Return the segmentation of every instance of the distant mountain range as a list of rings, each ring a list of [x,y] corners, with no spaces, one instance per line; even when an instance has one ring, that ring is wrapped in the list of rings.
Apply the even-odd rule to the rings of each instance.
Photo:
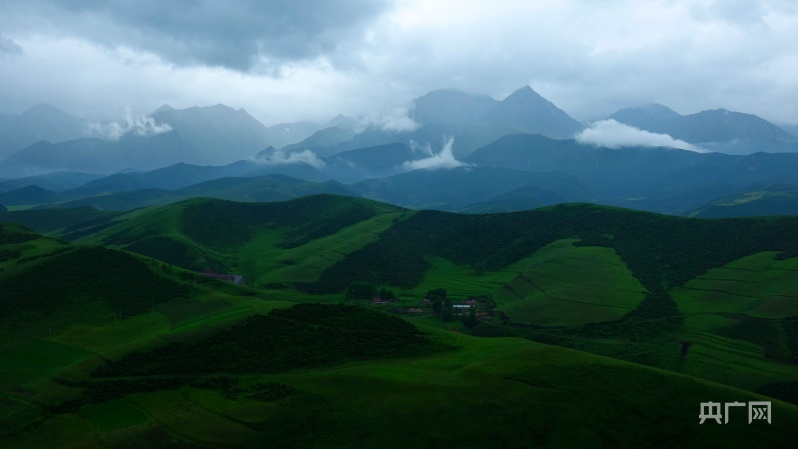
[[[42,140],[56,142],[80,138],[89,135],[88,124],[85,120],[78,118],[47,104],[38,104],[18,116],[6,115],[0,122],[0,160],[14,153],[32,145]]]
[[[472,95],[453,90],[435,90],[415,99],[409,117],[419,125],[413,130],[399,131],[379,125],[370,125],[347,140],[340,140],[345,134],[340,131],[328,130],[324,132],[338,138],[314,136],[307,142],[301,142],[286,148],[290,151],[310,149],[322,156],[329,156],[348,150],[398,143],[438,144],[445,137],[454,137],[458,144],[455,148],[455,155],[460,157],[507,134],[518,133],[539,134],[553,138],[570,138],[584,126],[540,95],[528,86],[524,86],[500,101],[485,95]],[[327,142],[327,146],[320,146],[319,141]]]
[[[794,140],[794,136],[777,126],[755,115],[729,111],[725,109],[707,110],[688,115],[682,115],[660,104],[653,103],[642,107],[622,109],[608,117],[620,122],[625,123],[647,131],[668,134],[674,138],[692,143],[721,142],[739,139],[749,140],[753,139]]]
[[[188,198],[203,196],[242,201],[271,201],[292,198],[312,193],[330,193],[368,198],[416,209],[434,209],[474,213],[517,211],[566,202],[590,202],[672,214],[696,216],[730,216],[798,213],[798,197],[782,187],[793,185],[798,166],[798,153],[759,153],[748,155],[729,155],[718,153],[700,153],[669,148],[636,147],[616,149],[598,148],[571,140],[554,140],[539,135],[515,134],[506,136],[475,151],[454,168],[410,170],[402,161],[422,159],[429,156],[424,151],[399,143],[348,151],[314,161],[315,167],[301,161],[275,163],[256,159],[220,166],[199,166],[181,163],[152,171],[119,173],[99,178],[87,174],[88,182],[67,188],[47,189],[34,184],[42,179],[53,184],[76,178],[71,172],[28,178],[12,182],[16,188],[0,193],[0,203],[10,206],[64,207],[92,206],[107,210],[123,210],[152,205],[166,204]],[[273,148],[270,154],[283,154]]]
[[[412,208],[427,208],[478,213],[520,210],[571,201],[585,201],[674,214],[792,213],[790,195],[769,193],[756,200],[736,201],[749,206],[729,208],[725,199],[760,191],[764,185],[792,184],[798,169],[798,137],[754,115],[717,109],[684,116],[658,103],[620,110],[609,117],[617,122],[684,141],[718,152],[704,153],[649,146],[597,147],[575,138],[585,127],[526,85],[501,100],[452,90],[435,90],[415,99],[401,128],[379,121],[338,115],[324,125],[302,122],[265,126],[243,110],[220,105],[177,110],[165,104],[146,117],[113,124],[90,123],[47,105],[39,105],[19,116],[0,116],[0,152],[28,144],[0,162],[0,194],[0,202],[6,206],[69,207],[89,205],[103,209],[125,209],[172,202],[195,196],[258,201],[294,198],[309,192],[361,196]],[[301,184],[286,187],[286,175]]]
[[[403,129],[375,120],[356,119],[339,115],[323,125],[306,122],[287,123],[266,127],[242,109],[238,110],[222,105],[176,109],[164,104],[146,117],[115,123],[90,122],[47,105],[39,105],[18,116],[0,116],[0,159],[0,177],[19,178],[61,171],[108,174],[129,170],[147,171],[179,163],[219,166],[253,158],[268,147],[281,149],[285,155],[310,150],[340,172],[332,178],[353,182],[369,177],[397,174],[396,166],[411,159],[396,161],[397,150],[388,151],[391,145],[404,145],[403,154],[412,157],[418,153],[408,153],[408,148],[438,148],[446,138],[454,137],[453,157],[463,158],[480,148],[510,134],[536,134],[553,139],[571,139],[585,127],[528,86],[523,86],[500,101],[485,95],[475,95],[453,90],[435,90],[415,99]],[[720,109],[682,115],[662,105],[651,104],[643,107],[622,109],[608,117],[618,122],[699,145],[706,150],[735,154],[748,154],[760,151],[777,152],[798,152],[798,138],[789,132],[756,116]],[[371,172],[365,172],[359,167],[345,167],[350,158],[376,159],[378,154],[384,160],[371,162]],[[373,157],[364,155],[374,150]],[[0,190],[9,188],[0,184]]]
[[[795,135],[755,115],[730,111],[723,109],[707,110],[688,115],[682,115],[660,104],[653,103],[642,107],[622,109],[613,114],[609,118],[647,131],[669,135],[673,138],[700,145],[709,150],[734,154],[748,154],[759,151],[784,152],[798,152],[798,140]]]
[[[8,177],[30,176],[56,171],[68,170],[95,173],[111,173],[127,169],[150,170],[181,162],[208,165],[220,165],[254,157],[257,152],[270,145],[281,146],[304,139],[317,130],[320,126],[309,122],[282,124],[266,127],[242,109],[236,110],[223,105],[207,107],[194,107],[180,110],[164,105],[145,118],[121,123],[89,125],[87,121],[75,118],[64,112],[49,106],[36,107],[14,119],[0,130],[1,154],[7,156],[0,164],[0,175]]]
[[[729,155],[718,153],[702,153],[666,148],[631,147],[618,149],[598,148],[580,144],[572,140],[554,140],[532,135],[510,135],[474,152],[465,161],[483,167],[509,168],[532,171],[557,171],[571,174],[586,184],[606,204],[659,212],[683,213],[715,198],[734,194],[750,186],[763,183],[791,183],[798,172],[798,153],[757,153],[749,155]]]

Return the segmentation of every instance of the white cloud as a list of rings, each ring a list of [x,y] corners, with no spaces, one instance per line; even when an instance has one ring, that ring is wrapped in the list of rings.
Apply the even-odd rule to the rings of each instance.
[[[646,147],[670,147],[699,152],[706,152],[702,149],[684,141],[673,138],[669,135],[649,132],[616,121],[612,119],[596,121],[575,136],[575,140],[580,143],[602,147],[613,148],[641,146]]]
[[[412,110],[412,106],[404,106],[395,108],[384,114],[371,117],[367,116],[362,119],[361,126],[375,126],[385,131],[394,132],[410,132],[419,128],[420,124],[415,121],[409,116]]]
[[[268,155],[263,154],[253,160],[261,164],[270,165],[306,164],[315,168],[320,169],[325,166],[325,162],[318,157],[312,150],[306,150],[291,152],[287,154],[282,149],[275,149]]]
[[[151,117],[133,117],[129,108],[126,109],[125,120],[122,122],[116,121],[108,123],[89,122],[88,127],[88,134],[98,134],[102,137],[111,140],[118,140],[123,136],[127,134],[132,133],[138,136],[151,136],[171,131],[172,127],[166,123],[158,123]]]
[[[469,165],[456,159],[453,154],[452,150],[454,142],[454,138],[450,137],[446,141],[443,147],[439,153],[435,154],[432,150],[429,144],[419,148],[414,145],[414,150],[418,149],[430,155],[429,157],[417,160],[404,162],[402,165],[403,168],[408,170],[425,169],[429,170],[454,168]]]

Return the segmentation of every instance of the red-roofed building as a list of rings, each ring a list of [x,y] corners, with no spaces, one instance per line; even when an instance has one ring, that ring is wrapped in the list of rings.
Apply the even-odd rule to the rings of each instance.
[[[201,274],[205,276],[224,281],[232,282],[234,284],[239,285],[243,285],[245,281],[243,275],[229,274],[225,274],[214,272],[210,270],[204,270]]]

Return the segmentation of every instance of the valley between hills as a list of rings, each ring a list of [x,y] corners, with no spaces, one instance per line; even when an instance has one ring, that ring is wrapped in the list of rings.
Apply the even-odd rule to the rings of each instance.
[[[125,212],[63,209],[6,212],[0,230],[0,281],[3,285],[1,353],[3,447],[145,447],[261,447],[266,442],[292,447],[353,445],[367,447],[523,445],[549,447],[582,444],[616,447],[659,441],[700,448],[708,441],[787,447],[798,415],[798,238],[796,217],[694,219],[588,204],[567,204],[514,213],[472,214],[413,210],[364,199],[323,194],[283,202],[246,203],[200,198]],[[724,402],[771,400],[773,423],[749,423],[741,412],[726,426],[697,425],[698,403],[709,400]],[[201,274],[206,272],[242,274],[244,286]]]
[[[0,122],[0,419],[0,447],[96,448],[429,447],[794,447],[798,430],[798,137],[758,116],[720,109],[682,115],[658,103],[623,109],[597,122],[584,125],[525,85],[502,100],[450,90],[433,91],[414,100],[403,130],[340,115],[323,124],[300,122],[264,126],[245,111],[221,105],[178,109],[163,105],[119,135],[86,134],[86,121],[44,104]],[[733,405],[720,422],[704,414],[707,403]],[[770,403],[767,422],[751,404]],[[634,137],[633,141],[607,141],[608,132]]]

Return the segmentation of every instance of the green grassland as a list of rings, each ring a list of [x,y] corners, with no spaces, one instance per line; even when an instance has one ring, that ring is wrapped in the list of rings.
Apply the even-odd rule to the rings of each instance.
[[[228,325],[256,312],[266,312],[283,303],[267,300],[264,294],[212,280],[197,284],[192,273],[157,261],[121,251],[92,246],[71,244],[54,238],[41,236],[17,224],[1,224],[0,229],[0,284],[2,291],[0,298],[0,384],[5,388],[23,388],[27,384],[49,376],[64,367],[99,354],[131,347],[178,329],[200,328],[221,323]]]
[[[721,267],[712,269],[686,283],[674,291],[674,297],[679,303],[681,309],[688,314],[715,313],[734,313],[762,319],[778,319],[798,315],[798,258],[775,260],[776,252],[761,252],[735,260]]]
[[[751,393],[694,378],[516,338],[484,339],[443,331],[417,329],[395,318],[365,309],[339,306],[295,307],[275,315],[275,319],[298,320],[309,325],[360,333],[367,329],[390,329],[398,335],[418,335],[428,340],[432,353],[397,354],[383,344],[374,347],[383,353],[358,360],[345,355],[332,364],[280,369],[269,374],[256,371],[232,375],[227,365],[203,366],[201,373],[183,372],[184,377],[89,377],[76,367],[62,369],[57,376],[70,392],[59,397],[40,398],[33,394],[31,402],[44,413],[31,420],[30,406],[20,402],[2,418],[18,426],[0,436],[3,447],[29,447],[49,440],[48,447],[243,447],[437,447],[573,447],[580,444],[595,447],[687,447],[765,445],[769,447],[789,447],[796,435],[798,407],[777,401],[773,402],[772,424],[748,423],[744,412],[733,415],[728,425],[698,424],[699,402],[710,400],[725,402],[764,399]],[[228,350],[246,350],[248,337],[235,347],[209,336],[193,353],[202,358],[215,353],[218,344]],[[280,345],[286,353],[308,349],[310,345],[289,338]]]
[[[517,300],[500,309],[517,321],[547,326],[579,326],[587,323],[617,320],[635,308],[642,301],[644,289],[612,249],[604,247],[573,247],[573,241],[563,240],[548,245],[535,253],[536,263],[504,285],[503,290],[511,292],[504,297],[516,296]]]
[[[260,286],[276,283],[313,282],[328,267],[337,262],[350,252],[372,242],[398,218],[404,213],[402,209],[368,200],[321,195],[317,195],[283,203],[259,203],[245,204],[219,200],[195,199],[160,208],[152,209],[80,239],[82,243],[104,244],[143,254],[175,265],[194,270],[210,269],[218,271],[240,273],[247,279],[249,285]]]
[[[481,324],[473,331],[478,334],[524,336],[538,341],[575,347],[591,352],[646,364],[757,391],[770,383],[790,381],[798,378],[798,366],[791,362],[794,354],[789,347],[780,319],[798,315],[797,302],[789,297],[795,295],[798,277],[793,274],[798,258],[775,260],[776,252],[762,252],[736,260],[721,268],[714,269],[670,291],[684,317],[684,326],[662,338],[632,341],[622,336],[600,337],[578,333],[581,325],[593,322],[616,320],[636,307],[642,299],[643,288],[610,248],[573,246],[574,240],[560,240],[545,246],[531,255],[502,270],[475,275],[471,268],[455,265],[444,259],[433,259],[419,286],[407,292],[412,297],[421,297],[430,288],[445,287],[456,299],[478,294],[492,294],[501,310],[516,322],[540,326],[553,326],[559,329],[532,329]],[[458,323],[441,323],[434,318],[415,318],[418,323],[433,323],[442,328],[457,327],[465,331]],[[693,343],[686,357],[681,356],[679,340]],[[528,281],[529,277],[537,281],[534,286]],[[613,316],[601,309],[611,309]],[[616,307],[601,307],[602,303]]]
[[[430,211],[414,212],[366,200],[322,195],[282,203],[248,204],[202,199],[130,212],[93,228],[79,225],[77,244],[42,236],[17,225],[0,225],[0,284],[3,288],[0,321],[0,447],[33,447],[52,441],[47,447],[444,447],[625,447],[786,446],[795,440],[798,417],[794,388],[798,372],[798,219],[778,217],[724,220],[698,220],[586,205],[566,205],[519,213],[468,216]],[[467,327],[457,317],[446,323],[429,308],[405,321],[385,313],[396,306],[416,306],[429,289],[445,288],[451,300],[487,295],[505,317]],[[774,402],[774,424],[748,423],[742,408],[729,425],[697,424],[699,402],[760,400],[756,390],[794,403]],[[395,304],[375,306],[343,296],[353,281],[388,287],[399,297]],[[245,275],[248,288],[216,281],[190,271],[206,268]],[[77,236],[59,227],[52,235]],[[684,341],[692,343],[686,355],[679,351]]]
[[[456,298],[466,298],[470,296],[490,295],[499,305],[498,309],[512,316],[515,321],[545,326],[579,326],[586,323],[618,319],[635,308],[643,298],[643,288],[612,249],[604,247],[591,247],[573,246],[577,239],[564,239],[550,243],[531,255],[499,270],[476,274],[472,268],[455,264],[444,258],[432,258],[421,282],[415,288],[400,291],[402,295],[417,298],[421,297],[430,289],[445,287],[450,295]]]
[[[699,290],[705,272],[770,249],[768,259],[798,254],[794,219],[780,218],[726,220],[696,220],[590,205],[566,205],[519,213],[467,216],[431,211],[411,212],[367,200],[320,195],[282,203],[248,204],[197,198],[165,207],[148,209],[80,239],[84,243],[101,243],[138,252],[190,269],[208,268],[245,275],[248,285],[267,289],[272,296],[290,301],[310,300],[332,303],[348,300],[342,294],[350,283],[366,281],[394,289],[401,305],[414,306],[428,289],[444,287],[454,299],[488,294],[509,318],[512,326],[479,325],[473,332],[488,335],[516,335],[688,373],[752,389],[794,375],[792,366],[781,366],[796,353],[787,342],[791,339],[778,325],[767,324],[768,343],[750,337],[750,326],[731,329],[739,322],[727,315],[741,313],[737,307],[714,310],[711,316],[697,309],[700,299],[683,301],[685,291],[712,295],[715,305],[743,297]],[[738,364],[765,367],[743,376],[730,376],[710,362],[685,363],[679,355],[679,340],[696,340],[696,332],[708,332],[712,338],[691,348],[696,359],[711,346],[708,356],[731,357],[724,348],[734,348]],[[156,310],[168,311],[172,325],[206,320],[208,313],[204,308],[185,314],[181,300],[175,299]],[[746,286],[758,292],[775,288],[771,278],[747,283],[729,281],[714,290]],[[760,310],[770,307],[790,317],[789,298],[778,296],[761,303]],[[460,323],[439,323],[430,310],[419,320],[446,329]],[[762,270],[788,279],[791,272],[772,267]],[[698,319],[717,323],[711,327],[692,325]],[[225,313],[246,315],[246,309]]]
[[[761,388],[765,383],[798,379],[798,369],[793,362],[798,361],[790,342],[784,319],[798,315],[798,258],[776,259],[776,252],[760,252],[711,270],[673,290],[673,296],[686,318],[683,331],[684,338],[696,342],[691,351],[689,372],[753,389]]]

